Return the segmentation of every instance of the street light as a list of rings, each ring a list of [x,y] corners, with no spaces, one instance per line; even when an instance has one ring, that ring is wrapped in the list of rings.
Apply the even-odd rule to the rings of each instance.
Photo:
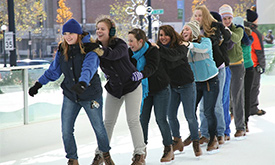
[[[157,40],[157,34],[159,25],[160,25],[158,20],[154,20],[152,24],[153,29],[154,27],[155,37],[155,43]]]
[[[146,7],[143,5],[139,5],[137,6],[135,11],[138,16],[139,16],[140,28],[143,29],[143,20],[144,16],[146,13]]]
[[[6,67],[6,58],[5,45],[5,31],[7,30],[7,26],[6,25],[2,25],[1,28],[1,29],[3,32],[3,44],[4,52],[3,50],[4,54],[4,67]]]

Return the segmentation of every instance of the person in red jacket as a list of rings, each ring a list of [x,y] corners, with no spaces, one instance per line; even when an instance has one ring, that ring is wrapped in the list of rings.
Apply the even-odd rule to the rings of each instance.
[[[258,98],[260,91],[259,92],[261,73],[262,75],[265,71],[265,66],[266,66],[264,50],[262,38],[263,38],[262,34],[257,30],[258,15],[255,10],[255,8],[251,8],[253,9],[248,9],[246,14],[247,20],[248,21],[244,24],[252,29],[252,33],[251,34],[254,40],[251,46],[251,57],[253,61],[254,65],[253,66],[255,71],[251,92],[251,104],[250,115],[258,115],[260,116],[265,114],[266,112],[263,110],[258,108],[259,103]]]

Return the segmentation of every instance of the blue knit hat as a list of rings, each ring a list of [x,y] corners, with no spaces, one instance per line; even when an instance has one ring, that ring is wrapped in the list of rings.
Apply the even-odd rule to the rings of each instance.
[[[62,31],[63,36],[65,32],[75,33],[78,34],[82,34],[83,32],[81,27],[79,23],[74,19],[71,19],[67,21],[63,26]]]

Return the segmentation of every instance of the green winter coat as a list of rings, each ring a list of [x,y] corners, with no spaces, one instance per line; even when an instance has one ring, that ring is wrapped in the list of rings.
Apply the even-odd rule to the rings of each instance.
[[[231,40],[235,43],[233,47],[233,48],[228,51],[228,56],[230,60],[230,65],[234,64],[235,63],[239,63],[237,62],[243,61],[243,54],[241,45],[241,41],[243,37],[243,32],[244,32],[242,28],[240,27],[237,28],[236,26],[232,24],[230,28],[231,32],[232,30]]]

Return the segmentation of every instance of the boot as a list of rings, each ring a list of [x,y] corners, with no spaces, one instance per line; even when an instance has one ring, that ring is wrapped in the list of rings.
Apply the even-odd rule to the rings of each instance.
[[[182,152],[184,148],[184,145],[181,138],[175,137],[174,136],[173,145],[173,151],[180,150],[178,151]]]
[[[211,138],[207,146],[207,151],[211,151],[216,150],[219,148],[218,142],[216,136],[212,139]]]
[[[169,162],[174,159],[174,155],[172,147],[172,145],[168,145],[170,146],[165,146],[164,151],[164,153],[160,161],[163,162]]]
[[[103,152],[103,159],[105,160],[103,160],[105,164],[106,165],[115,165],[112,159],[111,158],[110,153],[108,152]]]
[[[202,155],[202,151],[200,145],[199,140],[194,140],[193,143],[193,150],[195,154],[196,158],[197,157],[199,156]]]
[[[189,135],[183,142],[184,146],[186,146],[190,145],[192,141],[191,140],[191,135]]]
[[[134,158],[132,159],[133,161],[131,165],[145,165],[145,155],[143,155],[135,154]]]
[[[103,165],[103,159],[101,155],[100,154],[96,154],[91,165]]]
[[[70,165],[79,165],[78,160],[74,159],[69,159],[67,164]]]

